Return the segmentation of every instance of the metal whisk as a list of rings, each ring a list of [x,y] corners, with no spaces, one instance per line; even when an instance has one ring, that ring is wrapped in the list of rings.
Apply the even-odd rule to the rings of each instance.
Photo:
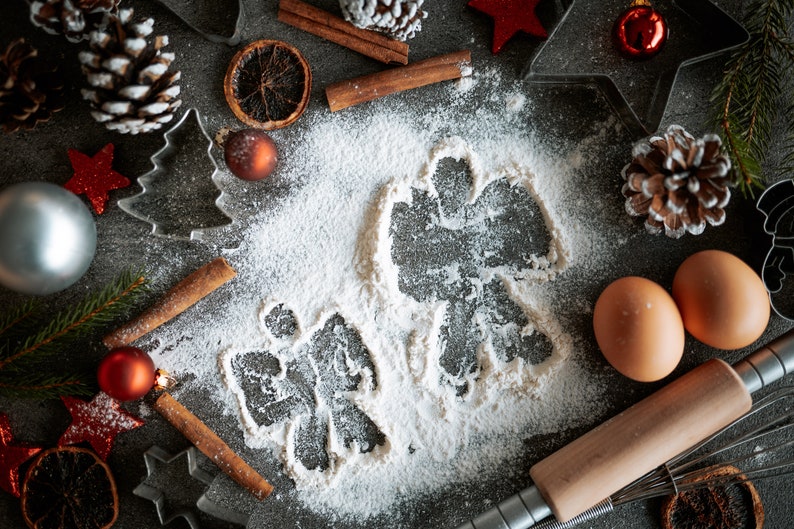
[[[535,526],[540,529],[567,529],[610,512],[620,505],[700,488],[722,486],[740,483],[745,481],[794,473],[794,387],[784,387],[757,402],[750,411],[716,433],[620,490],[592,508],[566,522],[549,519]]]

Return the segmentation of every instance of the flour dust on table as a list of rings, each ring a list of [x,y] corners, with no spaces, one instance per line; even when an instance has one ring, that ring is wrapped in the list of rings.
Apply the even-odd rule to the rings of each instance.
[[[434,113],[418,112],[399,97],[343,114],[308,113],[300,142],[274,134],[282,152],[279,170],[265,182],[288,191],[275,198],[253,196],[240,246],[225,255],[239,274],[224,290],[223,309],[157,330],[156,364],[176,374],[191,373],[209,388],[230,414],[225,420],[233,430],[219,434],[232,437],[242,428],[247,446],[261,450],[263,461],[277,456],[297,488],[283,493],[317,512],[359,520],[380,515],[400,502],[458,483],[490,476],[522,451],[523,438],[570,429],[593,412],[602,390],[595,375],[575,361],[575,348],[584,339],[568,332],[564,314],[591,310],[568,277],[602,265],[602,255],[622,244],[621,211],[579,204],[571,190],[589,177],[583,169],[618,124],[611,121],[579,145],[556,146],[553,157],[544,155],[544,143],[516,125],[529,119],[532,104],[519,83],[507,83],[492,72],[483,72],[466,81],[441,87],[443,104]],[[473,100],[473,87],[490,94],[485,101]],[[217,354],[216,372],[206,355]]]

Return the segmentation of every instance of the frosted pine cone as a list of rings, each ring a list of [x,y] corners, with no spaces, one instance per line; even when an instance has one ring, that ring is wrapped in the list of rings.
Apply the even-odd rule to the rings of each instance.
[[[49,33],[56,34],[63,34],[70,42],[77,42],[87,39],[90,32],[104,27],[106,14],[116,14],[120,0],[31,0],[30,5],[30,14],[33,24],[42,28]]]
[[[132,23],[132,9],[120,10],[117,17],[111,15],[107,30],[92,32],[90,39],[90,51],[80,52],[79,57],[83,71],[91,88],[82,90],[83,97],[91,102],[93,117],[111,130],[134,134],[155,130],[173,119],[173,113],[181,103],[177,98],[181,88],[174,83],[180,79],[180,72],[169,69],[175,54],[160,52],[168,42],[167,36],[157,36],[150,42],[146,40],[153,30],[153,19]]]
[[[679,238],[686,232],[696,235],[703,232],[707,223],[717,227],[724,222],[726,215],[724,208],[729,203],[732,181],[730,175],[731,164],[729,158],[721,152],[721,141],[717,135],[709,134],[697,140],[678,125],[671,125],[663,135],[638,144],[633,149],[634,160],[625,166],[622,173],[625,182],[621,193],[626,197],[625,208],[631,216],[646,216],[646,227],[650,233],[665,233],[668,237]]]
[[[345,19],[358,27],[373,30],[384,33],[393,38],[403,41],[414,37],[415,33],[421,29],[421,22],[428,14],[420,9],[424,0],[340,0],[340,5]]]
[[[54,112],[62,109],[64,105],[63,96],[63,80],[55,68],[47,66],[38,56],[37,50],[20,38],[10,44],[0,58],[0,125],[6,133],[22,129],[30,129],[40,122],[48,120]]]

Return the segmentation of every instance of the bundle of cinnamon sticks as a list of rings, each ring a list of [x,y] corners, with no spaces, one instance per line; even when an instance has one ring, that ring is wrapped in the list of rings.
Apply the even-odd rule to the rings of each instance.
[[[445,54],[408,64],[408,54],[409,48],[407,44],[373,31],[362,29],[334,15],[299,0],[280,0],[278,19],[293,26],[341,45],[387,64],[398,64],[402,66],[360,77],[331,84],[325,89],[330,110],[333,112],[391,94],[440,82],[461,78],[471,73],[471,53],[467,50]]]

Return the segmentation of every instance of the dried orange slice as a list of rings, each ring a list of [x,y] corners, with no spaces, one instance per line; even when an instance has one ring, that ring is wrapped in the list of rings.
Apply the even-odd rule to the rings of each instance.
[[[311,89],[311,71],[307,62],[301,53],[293,46],[285,42],[273,40],[258,40],[249,44],[235,54],[227,70],[224,81],[224,90],[226,101],[237,118],[248,126],[268,130],[284,127],[295,121],[304,111],[308,103]]]
[[[114,524],[118,515],[118,496],[115,482],[109,468],[94,452],[82,448],[69,446],[50,449],[41,453],[33,462],[27,472],[22,492],[21,505],[25,521],[30,529],[108,529]]]

